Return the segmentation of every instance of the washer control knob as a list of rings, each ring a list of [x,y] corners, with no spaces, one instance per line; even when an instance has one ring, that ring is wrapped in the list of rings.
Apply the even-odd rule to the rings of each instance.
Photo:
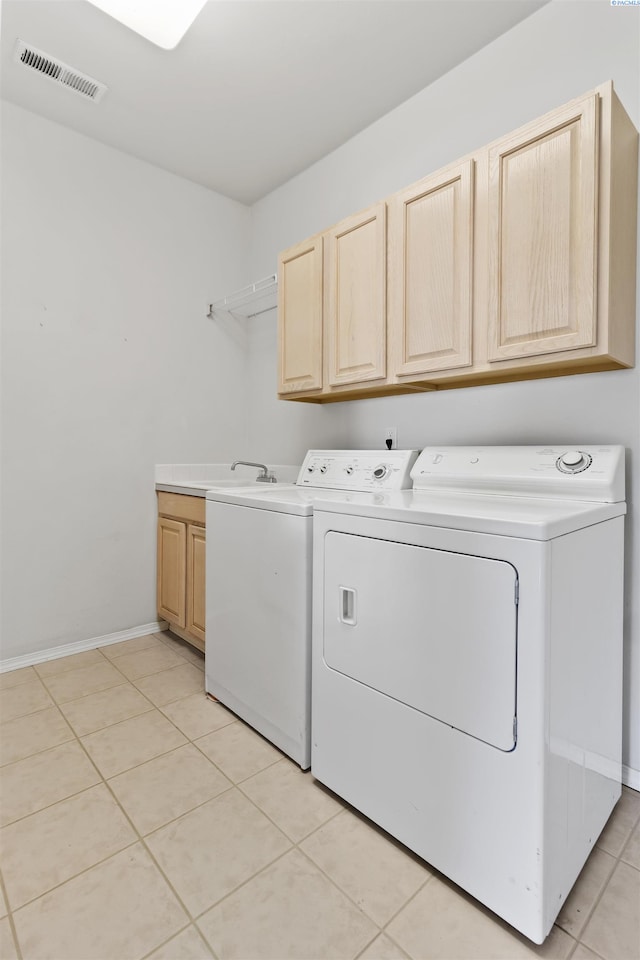
[[[345,473],[350,476],[353,472],[354,468],[350,465],[345,468]]]
[[[325,474],[327,470],[327,466],[328,465],[324,464],[320,467],[320,472],[321,474]]]
[[[561,472],[566,473],[573,474],[581,472],[587,469],[592,464],[592,458],[590,455],[578,450],[569,450],[560,456],[556,462],[557,467]]]
[[[389,471],[388,465],[381,464],[374,468],[373,472],[373,476],[375,480],[380,480],[384,479],[387,475]]]
[[[313,466],[315,465],[311,465],[307,467],[307,472],[310,473],[314,472],[315,467]]]

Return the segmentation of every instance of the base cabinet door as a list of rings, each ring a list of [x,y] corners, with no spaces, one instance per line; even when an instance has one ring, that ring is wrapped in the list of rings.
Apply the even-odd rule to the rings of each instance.
[[[184,628],[186,623],[186,523],[159,516],[158,522],[157,599],[158,613],[170,622]]]
[[[179,636],[204,652],[205,643],[205,498],[165,492],[158,492],[157,580],[157,609],[159,618],[168,621],[170,628]]]
[[[187,529],[187,566],[186,583],[187,587],[186,608],[186,630],[205,643],[205,574],[206,532],[204,527],[189,525]]]

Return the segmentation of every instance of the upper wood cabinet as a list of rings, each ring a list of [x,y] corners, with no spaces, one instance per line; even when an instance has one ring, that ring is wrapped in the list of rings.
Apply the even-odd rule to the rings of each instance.
[[[473,280],[473,235],[474,161],[468,160],[427,178],[395,195],[389,203],[388,279],[389,285],[389,345],[393,371],[398,375],[415,375],[467,366],[472,362],[471,347]]]
[[[331,229],[327,235],[326,315],[327,381],[330,386],[359,383],[382,379],[386,376],[386,204],[380,203],[364,212],[348,218]]]
[[[295,246],[280,256],[278,271],[279,302],[278,307],[278,342],[279,346],[278,389],[279,394],[297,393],[322,389],[323,381],[323,242],[321,236]]]
[[[638,134],[612,88],[610,82],[412,185],[357,216],[345,220],[321,236],[280,256],[282,272],[298,251],[324,242],[324,283],[316,272],[301,280],[298,296],[308,307],[295,313],[285,286],[280,305],[281,354],[306,337],[311,326],[305,318],[313,312],[314,347],[306,350],[310,358],[323,351],[322,375],[280,377],[280,396],[319,402],[629,367],[635,363]]]
[[[520,130],[489,149],[489,321],[488,360],[493,361],[595,345],[596,339],[597,222],[598,176],[598,122],[599,98],[594,93]]]

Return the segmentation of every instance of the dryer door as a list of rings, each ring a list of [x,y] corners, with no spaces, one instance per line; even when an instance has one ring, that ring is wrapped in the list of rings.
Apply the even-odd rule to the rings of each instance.
[[[517,622],[517,570],[508,562],[332,531],[325,536],[324,580],[324,658],[328,667],[501,750],[510,751],[515,747]]]

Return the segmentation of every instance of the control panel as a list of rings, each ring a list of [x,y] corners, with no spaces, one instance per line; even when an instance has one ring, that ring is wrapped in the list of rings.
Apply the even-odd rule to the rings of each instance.
[[[580,446],[567,444],[563,446],[428,447],[422,451],[411,472],[414,490],[445,490],[539,498],[566,499],[606,502],[619,502],[625,499],[624,448],[618,445]]]
[[[411,487],[411,469],[418,457],[419,450],[310,450],[306,455],[297,480],[297,485],[303,487],[356,491],[397,490]]]

